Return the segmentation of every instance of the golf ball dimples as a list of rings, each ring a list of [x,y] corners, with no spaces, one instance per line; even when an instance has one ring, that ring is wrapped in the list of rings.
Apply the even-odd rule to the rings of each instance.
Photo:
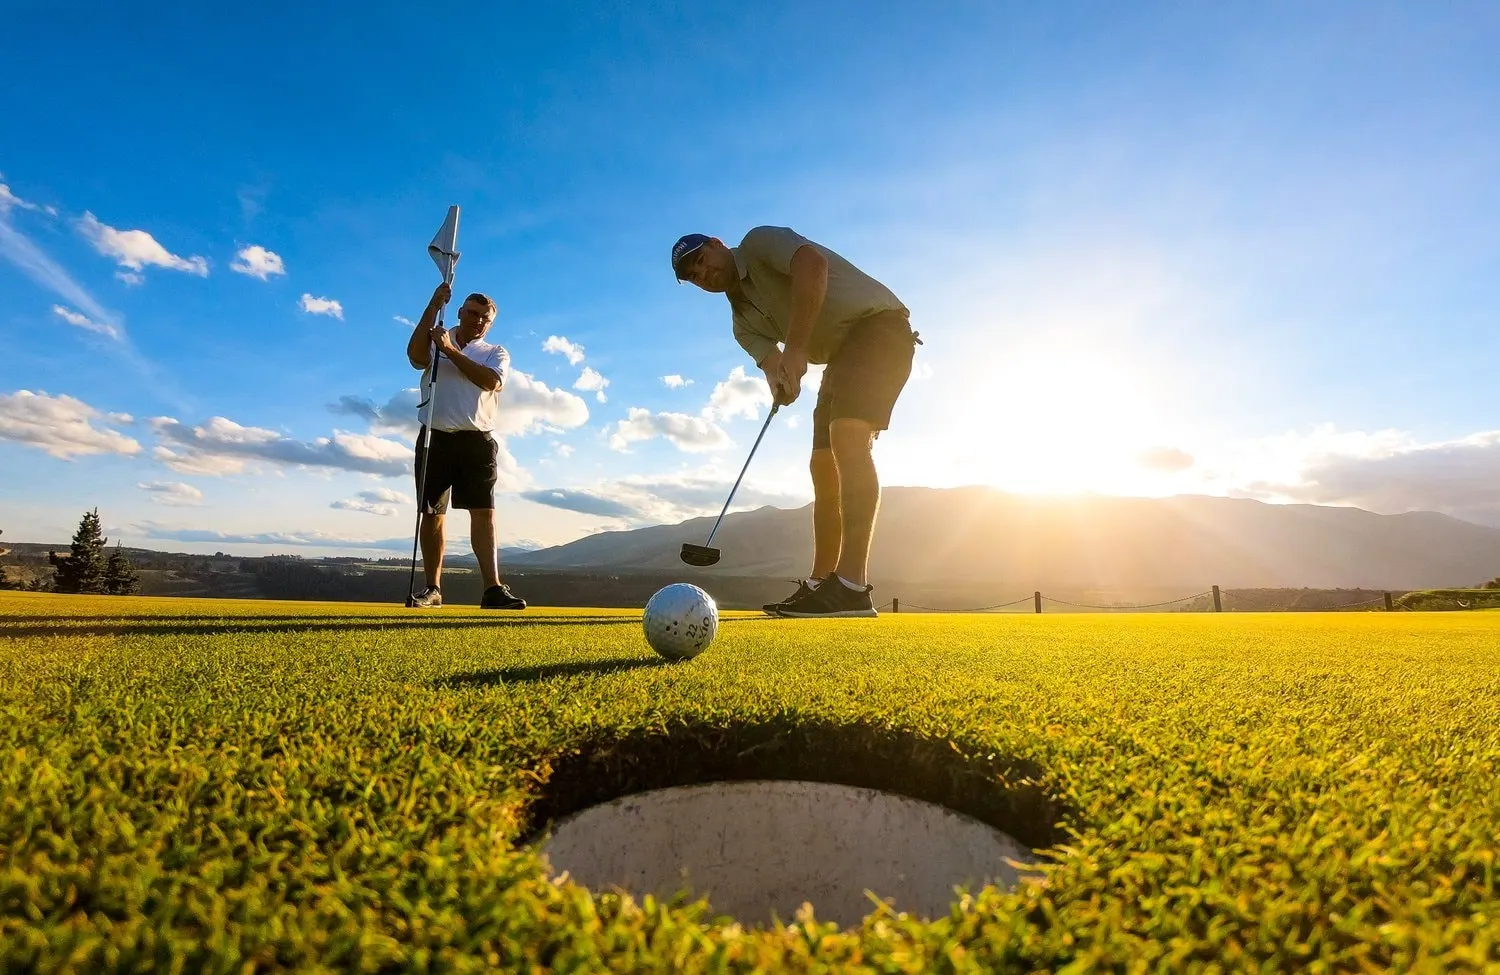
[[[653,595],[645,607],[643,624],[647,641],[657,653],[668,660],[686,660],[696,656],[709,646],[716,634],[718,623],[717,605],[706,591],[692,584],[677,583],[666,586]]]

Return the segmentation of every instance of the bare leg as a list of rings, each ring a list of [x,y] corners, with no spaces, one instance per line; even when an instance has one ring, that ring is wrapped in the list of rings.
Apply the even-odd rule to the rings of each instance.
[[[814,492],[814,553],[811,578],[822,579],[834,572],[839,559],[842,536],[842,523],[839,472],[832,449],[816,449],[811,453],[810,468]]]
[[[868,560],[880,498],[880,486],[872,455],[873,430],[867,422],[849,417],[833,420],[831,427],[832,450],[837,466],[843,525],[842,545],[837,565],[837,573],[849,582],[862,586],[867,584]]]
[[[445,540],[445,516],[441,514],[433,514],[424,512],[421,520],[420,543],[424,573],[428,587],[439,588],[441,574]]]
[[[495,534],[494,509],[472,509],[470,513],[471,535],[471,542],[486,589],[498,585],[498,564]]]

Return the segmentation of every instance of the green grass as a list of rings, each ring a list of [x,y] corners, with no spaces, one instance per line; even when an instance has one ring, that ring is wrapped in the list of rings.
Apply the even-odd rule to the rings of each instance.
[[[598,971],[1032,971],[1037,970],[1500,971],[1500,615],[1485,613],[960,616],[903,614],[872,621],[777,621],[728,614],[712,649],[688,665],[657,665],[629,611],[538,610],[504,616],[459,609],[417,615],[396,606],[0,595],[0,971]],[[931,924],[880,909],[849,932],[804,916],[779,927],[746,929],[690,903],[633,902],[551,882],[524,842],[551,817],[630,788],[776,772],[890,787],[957,806],[1049,851],[1045,882],[1010,893],[972,892]]]

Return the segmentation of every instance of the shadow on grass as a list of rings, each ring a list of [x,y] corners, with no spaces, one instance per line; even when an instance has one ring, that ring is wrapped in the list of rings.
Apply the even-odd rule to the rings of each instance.
[[[368,618],[289,617],[285,619],[249,617],[212,618],[199,622],[182,623],[175,617],[135,617],[102,624],[92,620],[75,618],[53,623],[11,623],[0,621],[0,638],[142,635],[207,636],[242,634],[270,634],[375,631],[416,631],[470,629],[516,628],[538,626],[577,626],[640,625],[642,618],[633,616],[498,616],[481,618],[448,618],[428,616]]]
[[[537,682],[559,677],[586,675],[604,675],[637,669],[667,666],[668,662],[660,658],[615,657],[603,659],[565,662],[560,663],[513,667],[461,673],[433,681],[433,687],[454,689],[493,686],[499,684]]]
[[[1033,761],[994,754],[987,744],[940,738],[872,723],[841,723],[790,714],[760,722],[685,721],[666,728],[636,729],[624,732],[596,731],[547,756],[536,768],[552,770],[527,806],[523,843],[538,842],[555,822],[585,808],[628,795],[659,789],[718,781],[804,780],[875,789],[941,805],[979,820],[1036,849],[1062,842],[1071,810],[1045,787],[1043,770]]]
[[[410,616],[331,616],[305,615],[273,616],[150,616],[87,617],[0,615],[0,638],[144,635],[201,636],[241,634],[276,634],[342,631],[441,630],[506,627],[557,626],[641,625],[641,615],[511,615],[511,611],[495,611],[496,615],[480,617],[449,617],[414,613]],[[721,624],[771,619],[768,616],[721,618]]]

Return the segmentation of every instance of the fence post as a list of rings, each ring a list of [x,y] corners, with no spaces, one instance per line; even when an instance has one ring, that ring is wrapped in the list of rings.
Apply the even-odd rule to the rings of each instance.
[[[1220,588],[1218,585],[1212,585],[1212,591],[1214,611],[1215,613],[1222,612]]]
[[[1392,595],[1389,591],[1383,592],[1385,610],[1388,612],[1393,611],[1393,602]]]
[[[1034,598],[1035,614],[1042,614],[1042,594],[1038,591],[1034,591]]]
[[[892,602],[892,613],[899,613],[899,597],[893,597]]]

